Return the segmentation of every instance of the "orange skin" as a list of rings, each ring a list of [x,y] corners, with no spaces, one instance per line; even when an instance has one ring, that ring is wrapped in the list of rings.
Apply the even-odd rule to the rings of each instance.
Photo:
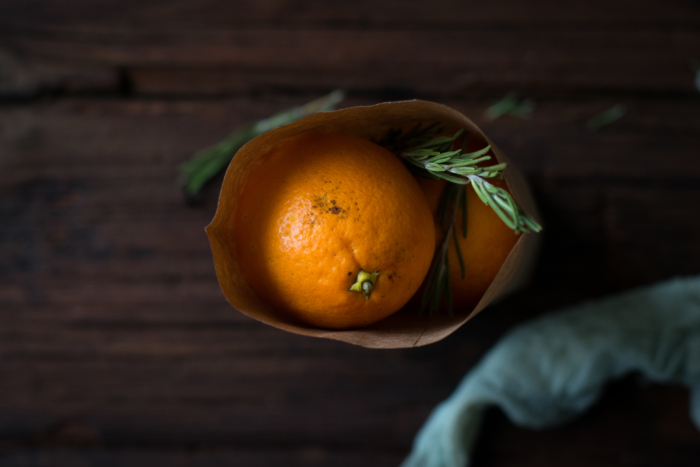
[[[465,267],[465,273],[463,278],[454,243],[450,241],[448,254],[450,277],[454,311],[471,311],[477,304],[497,274],[519,237],[500,218],[489,206],[482,202],[471,185],[466,185],[467,203],[467,235],[464,239],[462,227],[462,210],[458,210],[455,222],[461,252]],[[436,250],[442,241],[444,233],[436,214],[441,196],[447,185],[446,181],[416,177],[423,191],[434,215],[436,236],[435,241]],[[472,152],[485,147],[487,142],[478,137],[473,136],[467,139],[466,152]],[[506,182],[502,180],[490,179],[489,183],[509,191]],[[412,306],[419,306],[425,283],[412,302]],[[461,148],[463,140],[455,141],[454,149]],[[482,164],[489,165],[497,163],[493,157]]]
[[[462,221],[462,210],[458,210],[455,226],[465,267],[465,274],[463,279],[454,243],[450,240],[449,251],[449,259],[450,281],[453,298],[453,307],[454,311],[470,310],[475,307],[497,274],[505,260],[519,238],[500,218],[491,208],[480,200],[471,185],[466,186],[467,201],[467,237],[463,238]],[[441,195],[447,185],[446,181],[416,178],[424,192],[433,213],[436,213]],[[443,239],[443,232],[436,217],[435,219],[436,237],[435,241],[436,249]],[[494,185],[507,190],[507,186],[504,180],[489,180]]]
[[[384,148],[361,138],[338,134],[305,134],[285,141],[267,155],[248,180],[235,213],[238,228],[235,234],[235,244],[245,278],[257,294],[277,310],[305,323],[324,328],[343,329],[367,326],[396,312],[415,294],[428,271],[434,250],[435,234],[431,211],[418,183],[398,158]],[[361,270],[380,273],[369,297],[349,289],[355,282]]]

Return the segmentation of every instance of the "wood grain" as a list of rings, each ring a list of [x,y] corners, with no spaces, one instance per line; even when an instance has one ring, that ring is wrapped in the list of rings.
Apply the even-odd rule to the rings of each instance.
[[[693,2],[678,0],[673,1],[653,0],[593,0],[585,2],[564,2],[553,0],[535,0],[527,2],[508,0],[437,0],[428,5],[418,0],[385,0],[381,2],[365,0],[341,0],[330,4],[321,0],[267,0],[228,2],[224,0],[205,0],[195,3],[184,0],[154,0],[147,2],[132,0],[104,0],[97,4],[88,0],[8,0],[3,3],[1,11],[6,23],[28,25],[64,25],[71,24],[73,29],[157,30],[228,29],[273,24],[286,27],[309,28],[320,25],[359,27],[419,26],[426,27],[439,25],[451,27],[507,25],[564,27],[614,24],[652,26],[671,24],[692,25],[700,22],[700,8]]]
[[[700,223],[692,213],[700,200],[700,169],[694,161],[700,148],[700,112],[692,101],[628,99],[630,114],[617,124],[595,134],[584,129],[585,120],[614,101],[544,102],[529,121],[507,118],[488,123],[482,116],[487,102],[456,100],[445,102],[475,119],[528,174],[544,209],[548,233],[536,280],[530,289],[488,311],[446,341],[420,350],[378,352],[286,334],[247,319],[226,305],[216,281],[203,228],[213,215],[215,186],[202,207],[188,208],[174,182],[177,164],[239,124],[301,102],[301,97],[196,102],[76,98],[0,109],[0,184],[3,188],[0,207],[0,409],[0,439],[7,440],[6,465],[70,464],[78,459],[96,466],[116,448],[119,461],[166,463],[177,457],[184,465],[270,462],[280,456],[305,466],[311,451],[318,465],[334,465],[346,458],[369,464],[396,463],[432,406],[447,395],[466,369],[510,326],[546,310],[673,276],[698,272]],[[514,454],[538,453],[537,443],[551,443],[547,435],[523,445],[502,418],[486,437],[509,439],[510,450],[499,456],[485,447],[490,461],[508,463]],[[76,421],[89,427],[91,446],[67,453],[48,445],[75,446],[75,439],[54,438],[55,426]],[[700,439],[686,422],[658,443],[661,454],[677,433],[688,452],[700,453]],[[578,425],[584,434],[625,423],[604,418]],[[561,451],[590,441],[593,433],[562,440]],[[276,446],[284,451],[267,455],[235,446]],[[202,446],[200,454],[180,450],[181,443]],[[169,447],[157,455],[146,448],[154,443]],[[660,395],[651,402],[660,410],[667,405]],[[630,437],[620,449],[633,449],[636,441]],[[675,391],[674,402],[685,404],[686,397]],[[687,411],[675,409],[676,419],[687,418]],[[370,102],[351,100],[347,106]],[[601,457],[614,447],[598,450]]]
[[[690,2],[644,1],[582,2],[566,7],[557,2],[540,1],[528,4],[504,0],[497,2],[461,2],[442,0],[429,8],[416,2],[350,3],[330,8],[322,2],[210,2],[194,5],[188,2],[101,2],[98,8],[87,2],[70,2],[70,8],[47,2],[7,2],[0,8],[2,55],[6,55],[6,93],[32,94],[43,91],[130,92],[145,94],[202,95],[241,94],[279,90],[344,89],[363,93],[390,92],[421,96],[493,96],[514,89],[540,96],[560,96],[578,92],[690,94],[694,92],[689,61],[698,58],[700,9]]]
[[[258,1],[10,0],[0,3],[0,466],[223,465],[398,465],[425,418],[501,335],[518,323],[551,310],[672,277],[700,273],[700,163],[700,101],[688,61],[700,59],[700,7],[692,1],[615,0],[561,3],[553,0],[421,1]],[[349,92],[347,107],[415,96],[440,101],[470,116],[523,170],[532,183],[546,222],[544,247],[532,285],[495,305],[444,341],[419,349],[380,352],[282,333],[242,316],[226,303],[218,287],[204,230],[214,214],[219,179],[206,189],[198,206],[188,206],[175,182],[178,164],[239,126],[309,100],[339,86]],[[535,432],[514,427],[498,410],[489,411],[474,466],[697,465],[700,437],[688,417],[688,391],[675,386],[641,386],[633,374],[611,385],[600,403],[584,416],[561,428]],[[491,102],[512,89],[536,98],[537,109],[528,121],[509,117],[487,122],[482,113]],[[629,110],[622,120],[593,134],[584,127],[589,118],[620,102]]]
[[[694,92],[688,62],[693,59],[700,45],[700,33],[668,31],[549,31],[533,30],[498,31],[287,30],[267,29],[182,34],[170,33],[138,39],[136,44],[126,45],[121,34],[98,37],[61,31],[50,31],[45,36],[28,33],[14,36],[11,41],[23,55],[47,62],[121,70],[134,93],[203,94],[242,93],[280,88],[303,90],[334,87],[365,92],[378,88],[399,88],[418,95],[443,96],[472,94],[491,95],[505,92],[512,88],[542,96],[560,95],[564,92],[643,92],[689,94]]]

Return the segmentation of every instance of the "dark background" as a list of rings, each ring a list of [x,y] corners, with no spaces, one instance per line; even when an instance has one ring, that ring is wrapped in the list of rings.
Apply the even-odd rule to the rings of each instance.
[[[700,59],[700,2],[688,0],[492,1],[438,0],[266,1],[8,0],[0,1],[0,466],[232,465],[397,466],[432,407],[450,394],[457,382],[507,329],[537,314],[622,290],[700,271],[700,97],[689,62]],[[230,308],[219,289],[204,228],[213,217],[220,178],[207,189],[199,206],[187,206],[175,181],[178,164],[242,124],[310,100],[337,88],[348,91],[346,106],[417,97],[447,104],[470,116],[527,173],[546,219],[545,246],[531,287],[490,308],[441,343],[418,349],[379,351],[287,334],[255,322]],[[633,375],[612,384],[592,411],[564,427],[537,432],[514,427],[497,408],[488,412],[474,466],[696,466],[700,460],[700,434],[688,417],[688,390],[675,386],[641,385]],[[512,89],[538,104],[530,120],[505,117],[488,123],[482,111]],[[629,108],[626,117],[595,134],[584,127],[589,118],[619,102]]]

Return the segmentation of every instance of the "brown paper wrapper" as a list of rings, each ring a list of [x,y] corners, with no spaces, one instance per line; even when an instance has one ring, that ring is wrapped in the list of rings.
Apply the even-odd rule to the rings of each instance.
[[[299,323],[277,312],[258,297],[244,279],[238,260],[232,235],[236,228],[234,217],[235,207],[249,175],[271,150],[285,139],[307,132],[336,132],[358,136],[367,139],[379,137],[390,128],[409,128],[418,123],[432,123],[437,121],[450,125],[452,129],[462,128],[472,137],[477,135],[491,145],[498,162],[508,162],[504,177],[515,202],[539,222],[540,216],[525,179],[509,160],[483,133],[473,122],[460,113],[443,105],[425,101],[414,100],[351,108],[325,113],[320,113],[268,132],[251,141],[238,151],[227,170],[221,191],[217,211],[213,220],[206,229],[211,245],[219,284],[231,305],[246,315],[271,326],[289,332],[313,337],[333,339],[369,348],[402,348],[423,346],[442,340],[498,298],[524,284],[532,272],[540,239],[539,234],[522,234],[493,281],[475,308],[471,310],[455,310],[453,316],[443,313],[437,316],[419,316],[416,310],[406,308],[366,328],[350,330],[326,330]]]

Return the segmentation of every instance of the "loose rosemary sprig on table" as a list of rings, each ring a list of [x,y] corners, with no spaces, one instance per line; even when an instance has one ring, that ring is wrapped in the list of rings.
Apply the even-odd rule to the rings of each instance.
[[[626,107],[621,104],[616,104],[616,105],[598,114],[590,119],[587,123],[587,128],[591,131],[596,131],[621,119],[626,113]]]
[[[489,120],[494,120],[504,115],[508,115],[524,119],[530,118],[535,108],[535,103],[533,99],[521,99],[518,94],[519,93],[513,91],[509,93],[501,99],[493,104],[485,110],[484,115]]]
[[[192,159],[180,165],[180,175],[179,180],[184,189],[186,195],[190,197],[197,195],[204,185],[226,167],[237,151],[249,141],[270,130],[290,123],[315,113],[333,110],[344,98],[343,91],[336,90],[327,95],[301,106],[294,107],[257,122],[248,124],[240,128],[218,143],[197,152]]]
[[[471,184],[475,192],[484,203],[490,206],[503,222],[517,234],[524,232],[539,232],[542,228],[538,223],[516,204],[510,194],[505,190],[495,186],[486,180],[492,178],[497,179],[502,178],[506,164],[502,163],[489,166],[478,165],[492,158],[488,154],[491,149],[490,145],[480,150],[469,153],[465,153],[465,145],[460,149],[453,149],[455,141],[462,135],[463,131],[459,130],[450,136],[438,136],[446,131],[447,127],[438,122],[424,127],[418,124],[405,133],[400,129],[390,129],[377,143],[392,151],[405,161],[414,174],[428,178],[445,180],[450,182],[442,196],[437,214],[445,233],[444,238],[436,253],[430,270],[421,308],[428,306],[431,314],[437,314],[443,297],[447,303],[448,311],[452,312],[452,297],[449,279],[449,264],[448,260],[449,242],[451,238],[454,242],[463,277],[465,272],[464,261],[460,250],[455,225],[457,213],[462,208],[462,234],[466,238],[467,225],[466,185]]]

